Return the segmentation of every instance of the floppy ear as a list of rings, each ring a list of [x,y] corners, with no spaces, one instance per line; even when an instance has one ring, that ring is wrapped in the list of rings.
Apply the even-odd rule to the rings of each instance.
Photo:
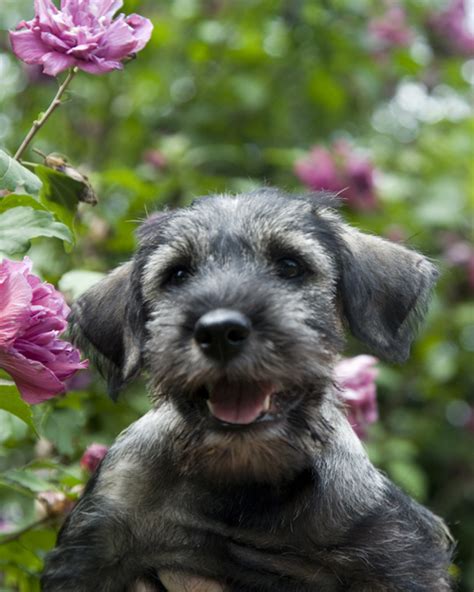
[[[342,236],[344,244],[341,261],[341,293],[344,313],[353,335],[367,345],[378,355],[390,361],[403,362],[408,358],[411,344],[415,336],[417,327],[425,314],[432,288],[438,276],[436,268],[425,258],[419,254],[406,248],[378,237],[365,234],[344,225]]]
[[[69,321],[72,340],[93,359],[103,376],[107,379],[109,394],[115,401],[122,387],[139,373],[142,363],[142,346],[145,329],[144,312],[139,291],[134,280],[133,262],[128,262],[119,267],[83,294],[73,305]]]

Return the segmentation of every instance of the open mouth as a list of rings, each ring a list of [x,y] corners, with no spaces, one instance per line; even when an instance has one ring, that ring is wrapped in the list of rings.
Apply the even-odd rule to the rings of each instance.
[[[275,398],[276,390],[275,385],[267,382],[232,382],[225,379],[221,379],[215,383],[206,385],[207,406],[211,415],[220,422],[227,424],[244,426],[260,421],[275,419],[277,414]]]

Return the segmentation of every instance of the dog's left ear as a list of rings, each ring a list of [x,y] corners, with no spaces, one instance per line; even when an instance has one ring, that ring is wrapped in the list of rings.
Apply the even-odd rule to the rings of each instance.
[[[144,310],[135,277],[136,273],[133,262],[129,262],[120,266],[82,295],[72,306],[72,312],[69,318],[71,339],[92,358],[107,381],[109,394],[115,401],[120,390],[138,374],[142,365],[142,348],[145,330]]]
[[[370,346],[373,352],[389,361],[402,362],[408,358],[411,344],[415,336],[417,328],[425,313],[432,288],[438,276],[436,268],[423,256],[404,247],[375,236],[368,235],[344,225],[341,236],[344,244],[341,255],[341,269],[340,287],[344,313],[352,333],[356,338]]]

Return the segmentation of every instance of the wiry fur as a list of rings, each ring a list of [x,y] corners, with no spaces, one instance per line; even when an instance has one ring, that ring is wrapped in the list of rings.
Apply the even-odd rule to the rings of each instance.
[[[131,592],[140,580],[148,589],[163,590],[160,576],[172,592],[183,592],[190,581],[227,592],[445,592],[449,590],[450,542],[442,521],[401,492],[372,466],[347,420],[332,379],[333,367],[343,346],[344,325],[383,358],[399,361],[405,359],[437,274],[433,266],[419,254],[343,225],[329,195],[292,197],[269,189],[248,195],[202,198],[189,208],[152,216],[139,230],[139,247],[133,259],[84,295],[74,307],[73,319],[75,339],[88,351],[95,350],[113,396],[143,368],[147,372],[154,409],[120,435],[61,531],[56,549],[49,556],[43,578],[43,592]],[[224,379],[275,385],[274,406],[280,421],[230,428],[208,414],[202,386]],[[240,355],[223,364],[204,356],[192,336],[198,320],[214,309],[238,310],[251,320],[252,332]],[[276,265],[280,257],[295,257],[304,263],[305,275],[290,281],[277,276]],[[185,265],[193,272],[181,286],[168,282],[171,268]]]

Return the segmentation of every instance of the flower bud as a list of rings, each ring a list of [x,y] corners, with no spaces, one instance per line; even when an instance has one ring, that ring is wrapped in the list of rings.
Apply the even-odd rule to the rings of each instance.
[[[95,471],[108,451],[108,447],[104,445],[97,443],[93,443],[87,448],[82,457],[80,461],[80,466],[85,470],[91,473],[95,472]]]

